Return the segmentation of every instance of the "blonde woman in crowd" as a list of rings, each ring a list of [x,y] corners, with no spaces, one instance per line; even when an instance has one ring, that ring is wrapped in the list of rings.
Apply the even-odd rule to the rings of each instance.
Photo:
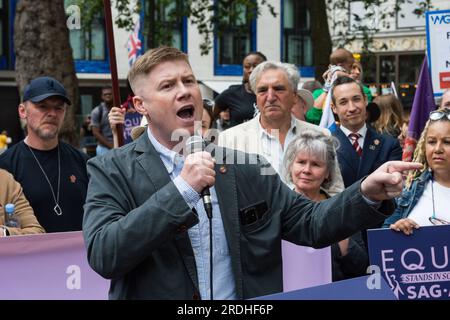
[[[396,138],[401,134],[401,129],[404,122],[403,119],[403,108],[401,103],[399,99],[392,94],[390,94],[377,96],[373,101],[378,105],[381,112],[379,119],[372,124],[378,133],[385,133],[390,135]]]
[[[450,212],[448,209],[448,199],[450,199],[450,109],[440,109],[430,113],[430,117],[426,124],[416,148],[413,161],[418,162],[423,164],[423,170],[413,170],[408,176],[405,188],[401,196],[397,201],[397,208],[393,215],[385,220],[384,227],[389,227],[394,230],[403,232],[408,235],[421,226],[425,226],[449,224],[450,218]]]

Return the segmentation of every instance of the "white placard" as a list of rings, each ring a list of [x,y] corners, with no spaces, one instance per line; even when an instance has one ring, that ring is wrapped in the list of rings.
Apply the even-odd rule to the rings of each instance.
[[[444,90],[450,88],[450,10],[443,10],[441,11],[432,11],[426,12],[426,22],[427,44],[428,59],[430,71],[432,79],[434,97],[441,96]]]

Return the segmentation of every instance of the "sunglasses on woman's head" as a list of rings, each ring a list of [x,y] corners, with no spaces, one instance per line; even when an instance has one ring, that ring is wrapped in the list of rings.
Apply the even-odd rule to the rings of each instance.
[[[445,109],[443,110],[438,110],[430,112],[430,114],[429,119],[433,121],[439,120],[445,117],[449,120],[450,120],[450,109]]]
[[[439,218],[433,217],[429,217],[429,221],[434,225],[447,225],[450,223],[447,221]]]

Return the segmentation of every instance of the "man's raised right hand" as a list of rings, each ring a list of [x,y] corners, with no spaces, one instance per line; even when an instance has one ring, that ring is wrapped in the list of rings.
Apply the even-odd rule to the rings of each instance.
[[[204,151],[200,151],[191,154],[186,157],[183,168],[180,174],[183,179],[196,191],[200,193],[207,187],[214,186],[215,180],[214,161],[210,153]]]

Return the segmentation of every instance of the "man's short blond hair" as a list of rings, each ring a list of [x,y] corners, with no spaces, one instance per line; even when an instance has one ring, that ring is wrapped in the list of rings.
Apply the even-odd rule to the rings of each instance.
[[[137,81],[140,77],[148,75],[152,70],[155,67],[163,62],[180,60],[184,61],[190,66],[187,54],[183,52],[176,48],[163,46],[149,50],[136,60],[128,74],[128,80],[133,91],[138,94],[136,91],[137,89],[136,85]]]

